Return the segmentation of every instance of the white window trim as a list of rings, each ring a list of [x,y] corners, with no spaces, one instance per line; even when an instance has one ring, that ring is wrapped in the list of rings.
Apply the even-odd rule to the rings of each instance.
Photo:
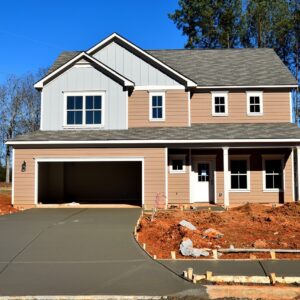
[[[262,155],[262,160],[263,174],[263,192],[284,192],[285,190],[285,178],[284,159],[284,155],[278,154],[279,155],[274,154],[276,155]],[[267,160],[281,160],[282,174],[282,189],[274,189],[266,188],[266,180],[265,161]]]
[[[160,122],[165,121],[165,92],[149,92],[149,121],[154,122]],[[154,96],[162,96],[162,118],[153,118],[152,115],[152,97]]]
[[[212,116],[228,116],[228,92],[226,91],[215,91],[211,93],[212,95]],[[225,101],[225,113],[217,113],[215,110],[215,97],[224,97]]]
[[[246,92],[247,96],[247,115],[250,116],[263,116],[263,106],[264,108],[263,101],[263,92],[261,91],[248,91]],[[250,112],[250,97],[259,97],[260,101],[260,111],[259,113],[255,112]]]
[[[251,182],[250,177],[251,172],[250,171],[250,155],[230,155],[229,158],[229,172],[230,179],[229,192],[250,192],[251,190],[251,185],[250,187]],[[246,160],[247,162],[247,189],[232,189],[231,186],[231,161],[234,160]]]
[[[101,91],[95,91],[91,92],[64,92],[64,113],[63,128],[66,129],[87,129],[85,128],[92,129],[103,128],[105,123],[105,92]],[[82,124],[67,124],[67,97],[69,96],[82,96],[83,98],[83,105],[82,110],[83,114],[82,119]],[[86,96],[101,96],[101,124],[86,124]]]
[[[175,174],[179,174],[186,173],[186,155],[182,155],[178,154],[180,155],[170,155],[170,160],[169,173]],[[183,170],[174,170],[173,167],[173,160],[182,160],[183,162]]]

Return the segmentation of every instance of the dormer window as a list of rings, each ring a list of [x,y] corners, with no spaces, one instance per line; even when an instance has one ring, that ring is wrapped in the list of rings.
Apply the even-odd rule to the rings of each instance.
[[[263,115],[263,93],[261,92],[247,92],[247,115],[250,116],[259,116]]]
[[[76,93],[65,93],[65,118],[64,127],[99,127],[103,126],[103,114],[104,96],[104,92],[82,93],[74,92]]]
[[[228,93],[226,92],[212,92],[212,115],[215,116],[227,116],[228,114]]]
[[[149,117],[150,121],[164,121],[165,119],[165,93],[163,92],[151,92],[149,95]]]

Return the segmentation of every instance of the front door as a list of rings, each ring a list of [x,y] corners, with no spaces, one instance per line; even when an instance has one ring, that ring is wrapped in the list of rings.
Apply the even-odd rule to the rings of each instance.
[[[211,201],[213,196],[213,182],[212,161],[196,160],[193,161],[192,174],[191,182],[192,186],[191,191],[192,196],[191,198],[192,202],[207,202],[207,203]]]

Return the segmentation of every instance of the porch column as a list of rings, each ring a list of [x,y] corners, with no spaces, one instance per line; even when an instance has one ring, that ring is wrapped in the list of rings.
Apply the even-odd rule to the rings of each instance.
[[[229,147],[223,147],[223,165],[224,183],[224,206],[229,206],[229,170],[228,172],[229,158],[228,153]]]
[[[296,200],[300,201],[300,147],[296,147],[297,159],[297,196]]]

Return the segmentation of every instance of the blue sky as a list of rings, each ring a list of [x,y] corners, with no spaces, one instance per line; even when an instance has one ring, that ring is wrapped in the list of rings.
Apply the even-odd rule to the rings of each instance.
[[[168,12],[173,12],[178,6],[178,0],[92,0],[86,1],[72,0],[48,0],[44,1],[30,0],[7,0],[1,2],[0,34],[0,83],[9,74],[13,73],[19,75],[28,71],[35,71],[39,68],[50,66],[60,52],[64,50],[84,50],[92,46],[113,32],[117,32],[144,49],[183,48],[186,39],[167,16]]]

